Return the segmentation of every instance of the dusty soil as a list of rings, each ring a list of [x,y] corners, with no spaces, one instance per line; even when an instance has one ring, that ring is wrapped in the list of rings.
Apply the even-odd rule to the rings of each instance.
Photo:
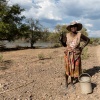
[[[82,67],[85,71],[91,75],[91,80],[93,91],[91,94],[82,94],[80,88],[80,84],[79,82],[75,84],[76,89],[74,90],[69,83],[68,89],[66,89],[65,83],[65,79],[64,72],[65,74],[64,61],[64,53],[63,53],[65,49],[64,47],[53,49],[34,49],[20,50],[16,51],[2,52],[3,56],[3,62],[0,63],[0,100],[100,100],[100,54],[100,46],[89,46],[88,48],[89,58],[85,60],[82,60]],[[38,57],[40,54],[45,55],[41,57],[45,59],[43,60],[39,60],[39,57]],[[70,82],[70,78],[69,81]]]

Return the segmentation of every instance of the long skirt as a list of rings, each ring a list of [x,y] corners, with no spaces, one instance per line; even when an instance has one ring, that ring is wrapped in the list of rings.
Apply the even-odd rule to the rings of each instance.
[[[82,71],[81,64],[81,56],[78,57],[77,60],[75,60],[73,64],[74,66],[72,69],[71,65],[72,67],[72,63],[70,63],[70,61],[67,55],[65,53],[65,63],[66,75],[73,77],[79,77],[79,75],[80,75]]]

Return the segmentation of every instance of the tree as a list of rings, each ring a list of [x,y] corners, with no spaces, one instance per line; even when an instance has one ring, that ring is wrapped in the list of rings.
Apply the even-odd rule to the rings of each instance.
[[[27,20],[27,24],[29,27],[29,35],[28,33],[31,45],[31,48],[33,48],[33,44],[39,39],[41,38],[41,34],[42,28],[41,30],[42,25],[40,24],[39,20],[35,20],[31,18]]]
[[[59,24],[55,26],[55,32],[59,33],[60,31],[61,33],[61,27],[63,27]]]
[[[62,34],[65,36],[67,32],[68,34],[68,30],[66,29],[67,25],[61,25],[59,24],[55,26],[55,33],[50,34],[49,39],[50,41],[58,43],[60,38]]]
[[[21,34],[20,31],[22,24],[23,26],[22,21],[25,17],[23,16],[18,16],[20,15],[22,11],[23,11],[25,10],[19,7],[21,6],[17,5],[14,5],[10,7],[11,6],[7,6],[7,2],[5,0],[1,0],[0,3],[0,9],[2,8],[2,10],[0,10],[0,35],[0,40],[7,40],[11,41],[19,38]]]
[[[68,30],[65,28],[68,26],[64,25],[61,25],[59,24],[55,26],[55,32],[60,33],[64,32],[62,33],[68,33]]]
[[[60,35],[59,33],[54,34],[56,33],[50,33],[48,39],[49,41],[55,43],[59,43],[59,39]]]
[[[6,0],[0,0],[0,22],[2,18],[3,15],[4,17],[7,9],[7,4]]]
[[[0,0],[0,36],[0,38],[2,34],[1,33],[3,31],[2,27],[6,27],[6,24],[5,26],[3,21],[2,23],[2,19],[6,14],[7,8],[7,4],[6,0]]]
[[[41,34],[43,34],[41,36],[41,40],[45,42],[48,41],[48,36],[49,38],[50,33],[48,28],[44,28]]]

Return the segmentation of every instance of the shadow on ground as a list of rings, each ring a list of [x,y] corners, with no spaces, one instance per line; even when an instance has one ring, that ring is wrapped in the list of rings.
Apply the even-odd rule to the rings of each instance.
[[[91,83],[92,87],[92,90],[94,90],[94,89],[97,85],[95,83]]]
[[[96,66],[92,67],[94,68],[88,69],[84,72],[88,73],[91,77],[97,73],[99,73],[100,71],[100,66]]]
[[[30,49],[50,49],[53,48],[51,49],[56,48],[58,47],[45,47],[39,46],[27,47],[23,47],[19,46],[21,47],[9,48],[1,48],[0,46],[0,52],[13,51],[21,50]]]
[[[15,48],[0,48],[0,52],[13,51],[21,50],[30,49],[35,49],[35,47],[31,48],[32,47],[19,47]]]

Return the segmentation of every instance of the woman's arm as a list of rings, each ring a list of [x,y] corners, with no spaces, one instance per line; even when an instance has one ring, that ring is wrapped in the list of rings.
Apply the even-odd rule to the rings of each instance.
[[[84,43],[81,48],[82,50],[90,41],[90,39],[86,36],[82,34],[81,33],[81,38],[84,42]]]
[[[61,33],[59,40],[64,47],[68,46],[66,44],[67,39],[66,36],[67,35],[62,34]]]

